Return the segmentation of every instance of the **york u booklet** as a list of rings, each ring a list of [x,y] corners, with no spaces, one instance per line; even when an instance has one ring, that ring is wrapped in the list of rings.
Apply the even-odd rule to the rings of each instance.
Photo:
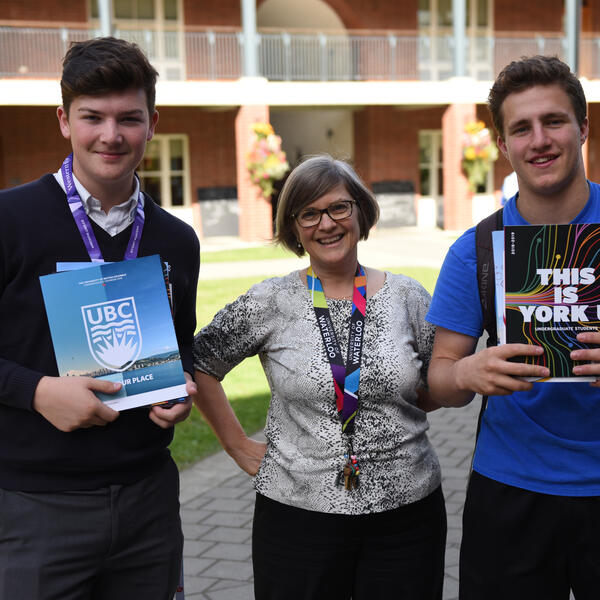
[[[565,382],[574,381],[594,381],[595,377],[574,376],[572,369],[576,362],[569,357],[572,350],[588,347],[576,340],[577,333],[588,331],[597,331],[600,325],[600,224],[568,224],[556,225],[505,226],[504,231],[504,279],[503,302],[497,302],[497,311],[504,310],[505,331],[498,338],[507,343],[521,343],[538,345],[544,347],[544,354],[538,357],[518,357],[514,360],[547,366],[552,373],[548,380]],[[496,273],[498,295],[498,273]],[[499,323],[502,316],[497,314]]]
[[[173,400],[186,396],[185,382],[160,256],[155,255],[114,263],[92,263],[86,268],[66,271],[39,277],[60,376],[89,376],[121,383],[122,389],[114,395],[97,393],[100,400],[117,411]]]

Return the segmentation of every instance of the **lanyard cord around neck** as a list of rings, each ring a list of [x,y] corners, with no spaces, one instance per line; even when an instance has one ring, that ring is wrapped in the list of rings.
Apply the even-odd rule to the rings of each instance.
[[[355,418],[358,410],[358,394],[366,309],[366,277],[362,266],[358,263],[353,283],[352,310],[346,363],[344,364],[339,344],[336,337],[330,313],[321,282],[309,266],[307,273],[307,283],[312,292],[312,301],[320,332],[323,340],[333,377],[336,396],[336,404],[342,427],[342,432],[349,435],[354,431]]]
[[[92,262],[105,262],[93,231],[90,220],[83,207],[83,203],[74,183],[72,170],[73,160],[73,153],[65,158],[61,167],[61,172],[70,209],[89,256]],[[145,219],[144,210],[142,206],[140,190],[139,194],[135,217],[130,238],[124,256],[124,260],[135,259],[138,255]]]

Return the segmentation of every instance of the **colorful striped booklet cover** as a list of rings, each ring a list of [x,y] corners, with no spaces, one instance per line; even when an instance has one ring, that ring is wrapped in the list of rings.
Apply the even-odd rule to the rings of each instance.
[[[555,225],[505,226],[504,234],[504,306],[497,302],[498,311],[504,309],[505,343],[522,343],[543,346],[545,353],[538,357],[519,357],[515,359],[532,364],[542,364],[550,369],[552,375],[548,380],[565,382],[595,380],[595,377],[574,376],[572,370],[575,363],[570,357],[570,351],[587,347],[576,340],[577,333],[588,331],[597,331],[600,323],[600,224]]]

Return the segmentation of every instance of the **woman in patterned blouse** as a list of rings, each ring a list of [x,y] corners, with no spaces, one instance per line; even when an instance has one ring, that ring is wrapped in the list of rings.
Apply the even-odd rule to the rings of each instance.
[[[254,477],[256,497],[252,542],[256,600],[440,600],[442,596],[446,518],[438,460],[428,440],[426,375],[434,332],[424,318],[431,298],[421,285],[408,277],[359,266],[357,246],[378,219],[377,201],[349,165],[326,155],[308,158],[291,173],[282,190],[276,217],[276,241],[299,255],[309,254],[310,267],[261,282],[220,311],[195,338],[195,359],[198,405],[225,449],[243,470]],[[229,404],[219,381],[240,361],[258,353],[272,393],[265,431],[266,444],[247,438]]]

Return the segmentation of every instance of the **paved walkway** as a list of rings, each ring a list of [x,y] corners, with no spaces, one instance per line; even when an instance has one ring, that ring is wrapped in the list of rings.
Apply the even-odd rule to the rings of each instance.
[[[253,600],[251,557],[251,531],[254,496],[250,478],[238,469],[234,462],[223,452],[198,463],[181,474],[182,517],[185,537],[184,562],[186,599],[191,600]],[[456,600],[458,596],[458,555],[461,536],[461,520],[467,477],[470,466],[476,423],[480,402],[476,399],[468,407],[461,409],[441,409],[430,414],[430,439],[436,450],[441,464],[448,519],[448,529],[444,593],[443,600]]]
[[[251,481],[225,453],[221,452],[198,463],[181,473],[181,499],[185,538],[184,561],[186,596],[188,600],[253,600],[251,557],[251,531],[254,497]],[[430,438],[438,454],[442,469],[448,519],[448,530],[444,600],[456,599],[458,595],[458,552],[461,535],[461,517],[467,477],[470,466],[479,402],[475,400],[469,407],[462,409],[442,409],[430,414]],[[406,265],[439,267],[447,250],[457,235],[439,231],[426,231],[413,228],[379,229],[373,232],[368,240],[359,244],[359,259],[369,267],[400,267]],[[235,263],[202,264],[200,279],[282,274],[307,265],[306,259],[288,259]],[[202,252],[243,246],[236,238],[202,241]]]

